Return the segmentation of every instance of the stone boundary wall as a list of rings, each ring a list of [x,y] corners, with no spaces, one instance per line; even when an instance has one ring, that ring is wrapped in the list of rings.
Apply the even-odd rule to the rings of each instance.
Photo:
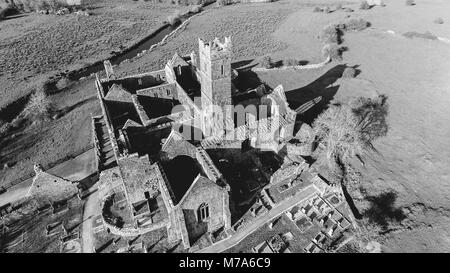
[[[145,77],[149,77],[150,76],[154,78],[156,83],[162,83],[166,81],[165,77],[166,75],[164,69],[159,70],[131,75],[113,79],[106,79],[102,82],[105,83],[120,83],[121,81],[128,80],[137,80]]]
[[[100,154],[101,156],[101,151],[99,141],[97,137],[96,126],[95,122],[97,118],[98,119],[104,118],[101,116],[93,116],[91,113],[91,121],[92,131],[93,143],[95,155],[95,164],[97,172],[98,175],[99,171],[99,166],[101,161]]]
[[[396,31],[390,30],[378,29],[374,29],[374,30],[383,32],[391,35],[397,36],[401,36],[405,37],[403,35],[395,32]],[[450,39],[442,37],[436,36],[438,41],[448,44],[450,44]]]
[[[275,2],[279,0],[239,0],[240,3],[266,3]]]
[[[186,27],[186,26],[191,19],[207,11],[205,10],[191,16],[188,18],[180,25],[174,30],[165,36],[161,41],[157,43],[152,45],[149,49],[145,50],[140,53],[137,54],[136,57],[139,57],[151,51],[158,46],[163,45],[165,44],[167,40]],[[188,15],[190,13],[189,11],[181,15],[181,17]]]
[[[113,225],[107,222],[102,213],[101,214],[101,218],[103,223],[105,227],[109,229],[113,234],[121,236],[136,236],[144,234],[149,232],[155,230],[168,226],[168,221],[169,220],[165,219],[159,222],[152,224],[149,225],[145,227],[126,227],[120,228]],[[107,200],[107,196],[104,196],[101,201],[100,207],[102,212],[104,208],[106,200]]]
[[[284,70],[288,70],[292,69],[294,70],[315,69],[320,68],[322,67],[331,61],[331,57],[329,55],[326,60],[320,63],[314,64],[304,65],[290,66],[286,66],[270,68],[266,68],[262,67],[252,68],[253,71],[259,71],[261,72],[279,70],[277,71]]]
[[[104,226],[110,230],[113,234],[120,236],[129,236],[127,237],[142,235],[151,231],[166,227],[167,227],[167,220],[164,220],[154,224],[150,224],[149,226],[141,228],[133,228],[127,227],[123,228],[119,228],[108,223],[107,223],[102,214],[102,219]]]

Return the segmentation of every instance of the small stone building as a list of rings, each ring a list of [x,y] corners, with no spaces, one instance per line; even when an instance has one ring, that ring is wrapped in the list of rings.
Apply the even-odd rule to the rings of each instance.
[[[73,182],[51,174],[44,171],[40,165],[36,164],[34,167],[35,172],[35,176],[26,196],[29,197],[33,197],[45,199],[51,202],[59,201],[76,195],[78,191],[77,184]]]

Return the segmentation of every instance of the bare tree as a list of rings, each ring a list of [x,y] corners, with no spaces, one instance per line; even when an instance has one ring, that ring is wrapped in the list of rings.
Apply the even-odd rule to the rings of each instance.
[[[362,97],[352,100],[350,103],[354,113],[357,117],[359,121],[358,124],[358,129],[364,142],[366,146],[373,148],[372,141],[380,137],[386,136],[388,129],[387,120],[386,120],[388,112],[387,96],[383,95],[380,95],[373,99]]]
[[[358,120],[351,110],[350,106],[343,104],[333,104],[323,113],[317,118],[313,125],[314,132],[317,138],[326,148],[326,155],[328,162],[332,167],[337,160],[338,160],[347,158],[362,150],[364,143],[357,129]]]
[[[388,128],[386,118],[388,111],[387,96],[381,95],[374,99],[368,98],[357,98],[352,100],[348,103],[331,105],[328,109],[317,118],[313,125],[313,129],[317,140],[325,146],[327,159],[330,167],[335,168],[337,164],[341,165],[350,157],[361,154],[365,149],[373,149],[372,141],[382,136],[386,135]]]
[[[24,111],[25,116],[44,117],[50,112],[51,108],[51,101],[43,90],[37,90],[31,95],[27,105]]]

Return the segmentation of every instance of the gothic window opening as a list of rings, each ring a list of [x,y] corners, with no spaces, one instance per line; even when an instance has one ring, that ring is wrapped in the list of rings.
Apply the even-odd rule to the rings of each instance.
[[[209,218],[209,208],[208,204],[204,203],[202,203],[198,209],[198,213],[197,211],[198,217],[198,221],[200,222],[204,221]]]
[[[224,67],[225,66],[221,65],[221,75],[224,75]]]

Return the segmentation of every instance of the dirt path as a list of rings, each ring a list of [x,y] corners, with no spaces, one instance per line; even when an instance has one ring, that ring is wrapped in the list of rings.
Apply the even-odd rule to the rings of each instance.
[[[278,205],[272,208],[267,214],[260,218],[254,221],[240,230],[229,238],[221,241],[206,248],[204,248],[198,251],[200,253],[219,253],[234,246],[240,242],[253,232],[266,223],[271,220],[293,207],[299,203],[313,196],[317,192],[312,185],[293,198],[284,201]]]
[[[98,196],[97,186],[93,186],[91,191],[92,193],[87,197],[85,205],[84,204],[82,231],[82,253],[93,253],[94,247],[95,247],[94,242],[92,226],[92,219],[95,215],[98,210],[98,204],[97,200]]]

